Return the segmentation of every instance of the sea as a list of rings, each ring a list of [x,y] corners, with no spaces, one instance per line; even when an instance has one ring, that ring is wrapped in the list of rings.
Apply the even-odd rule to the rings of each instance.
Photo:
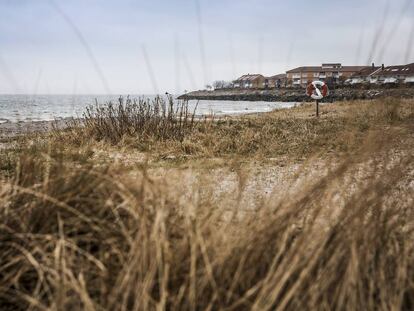
[[[94,95],[0,95],[0,123],[9,123],[59,120],[61,119],[82,117],[87,107],[95,104],[104,105],[110,102],[117,102],[120,96]],[[190,111],[195,111],[196,116],[213,115],[217,116],[234,115],[267,112],[277,109],[294,107],[297,103],[277,102],[268,102],[228,101],[213,101],[207,100],[195,101],[189,101],[189,107]],[[156,96],[150,95],[131,95],[130,98],[142,98],[152,100]]]

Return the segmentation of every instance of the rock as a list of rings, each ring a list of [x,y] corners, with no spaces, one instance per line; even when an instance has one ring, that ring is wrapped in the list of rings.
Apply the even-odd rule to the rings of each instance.
[[[303,89],[278,89],[276,90],[219,90],[211,92],[201,91],[196,91],[180,96],[179,99],[192,100],[222,100],[245,101],[257,101],[280,102],[296,102],[309,101],[309,97],[305,94]],[[391,97],[414,98],[414,87],[384,88],[369,89],[372,87],[370,86],[365,86],[364,88],[344,87],[336,88],[334,92],[328,100],[328,101],[337,100],[346,100],[369,99],[381,97]]]

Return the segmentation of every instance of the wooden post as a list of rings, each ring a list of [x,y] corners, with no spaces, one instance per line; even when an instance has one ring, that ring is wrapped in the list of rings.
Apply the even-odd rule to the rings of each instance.
[[[316,100],[316,117],[319,117],[319,100]]]

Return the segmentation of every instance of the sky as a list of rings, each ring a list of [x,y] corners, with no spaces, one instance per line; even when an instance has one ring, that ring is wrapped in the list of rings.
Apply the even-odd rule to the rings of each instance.
[[[176,94],[202,88],[216,80],[232,81],[242,74],[253,73],[274,75],[299,66],[318,65],[324,62],[339,62],[344,65],[399,64],[414,62],[414,0],[253,0],[153,0],[149,1],[133,0],[0,0],[0,94],[108,94],[112,95],[170,93]]]

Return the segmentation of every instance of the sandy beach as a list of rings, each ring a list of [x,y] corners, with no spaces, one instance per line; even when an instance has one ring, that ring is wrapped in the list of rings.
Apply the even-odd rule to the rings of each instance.
[[[23,223],[19,232],[2,231],[4,245],[10,240],[16,245],[24,244],[33,258],[40,255],[39,264],[52,278],[60,273],[54,257],[64,238],[69,246],[64,248],[69,270],[77,272],[77,266],[89,267],[91,258],[116,276],[122,275],[124,267],[137,268],[135,256],[148,253],[152,246],[165,245],[165,250],[151,252],[151,258],[167,259],[166,270],[183,265],[191,268],[191,239],[197,240],[198,263],[209,260],[212,271],[200,265],[200,278],[213,272],[219,290],[227,288],[228,280],[221,277],[224,263],[236,263],[231,271],[237,269],[239,260],[248,260],[257,254],[260,258],[248,263],[240,278],[249,273],[251,267],[268,268],[278,252],[289,257],[280,272],[293,267],[300,273],[315,258],[321,261],[321,276],[329,269],[340,270],[344,263],[343,249],[351,249],[366,236],[366,243],[354,251],[358,261],[364,264],[365,250],[377,254],[403,242],[404,250],[412,245],[413,235],[399,229],[414,223],[411,194],[414,190],[412,151],[414,146],[412,101],[345,102],[321,105],[319,119],[315,115],[315,106],[310,104],[264,113],[204,120],[182,127],[174,114],[160,122],[158,114],[143,120],[133,111],[125,116],[123,109],[115,109],[97,119],[88,119],[84,127],[47,135],[47,131],[64,126],[68,120],[34,122],[4,123],[0,125],[0,200],[3,204],[3,227]],[[93,293],[95,280],[104,285],[106,280],[99,267],[84,273],[89,285],[83,290]],[[31,263],[17,250],[0,252],[9,256],[8,262],[18,258],[22,264],[9,274],[13,276],[23,269],[31,269]],[[81,256],[71,252],[70,245],[86,243]],[[398,263],[403,254],[396,249],[393,260]],[[383,215],[376,213],[382,208],[393,213]],[[374,238],[379,248],[369,248]],[[385,221],[393,231],[383,230]],[[334,236],[336,243],[324,247]],[[99,253],[103,250],[110,254],[115,249],[114,256]],[[332,258],[332,262],[325,265],[325,258]],[[27,234],[25,228],[35,228]],[[337,278],[328,281],[336,285]],[[276,281],[269,286],[279,286]],[[395,226],[396,216],[400,224]],[[142,275],[149,269],[145,266]]]
[[[54,127],[63,128],[71,118],[61,120],[45,121],[36,121],[14,122],[8,122],[0,123],[0,139],[6,139],[15,137],[21,135],[32,133],[44,133],[53,129]]]

